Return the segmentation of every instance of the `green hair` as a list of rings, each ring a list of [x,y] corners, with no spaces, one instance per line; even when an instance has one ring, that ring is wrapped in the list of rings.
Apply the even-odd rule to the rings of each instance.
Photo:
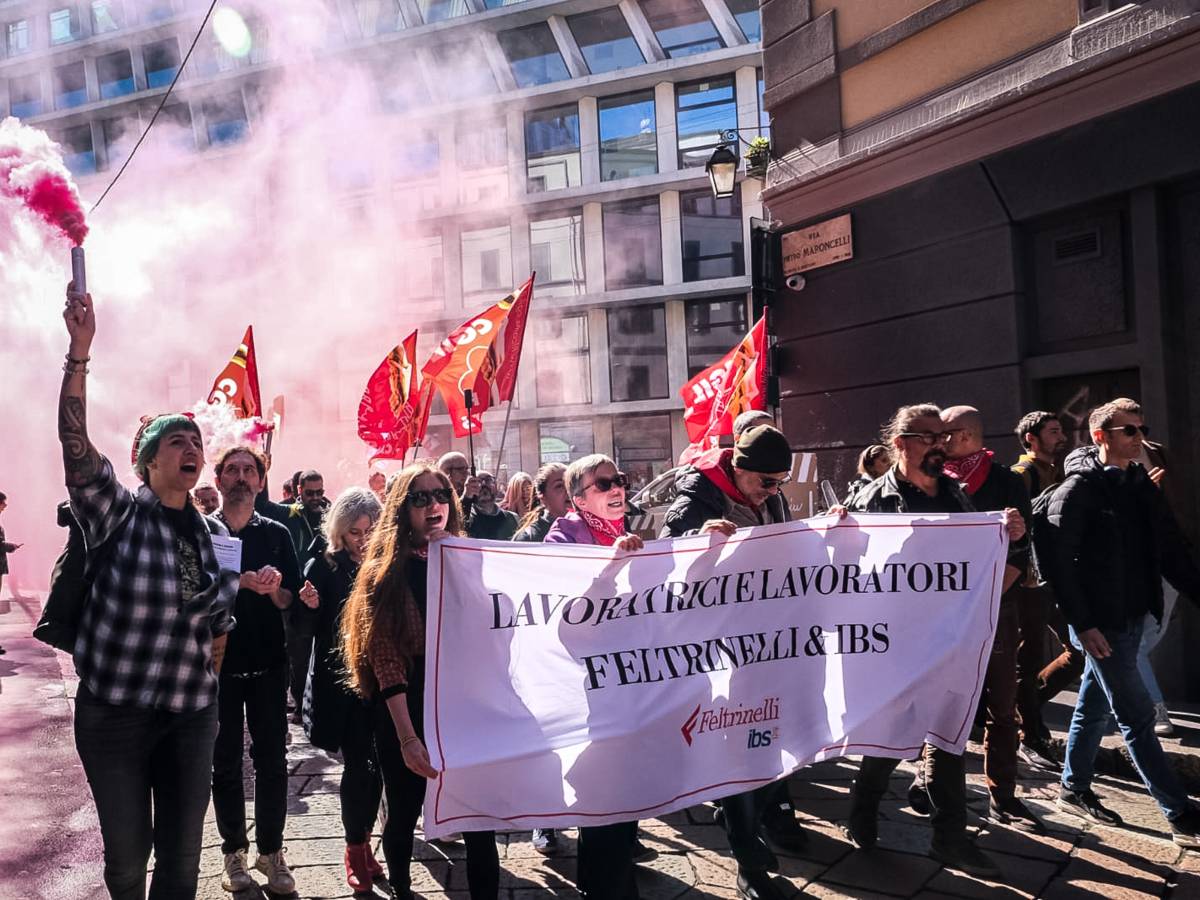
[[[160,415],[145,423],[137,436],[135,445],[134,466],[137,475],[144,483],[148,483],[148,467],[157,454],[161,440],[169,433],[181,430],[190,430],[199,436],[202,433],[192,417],[181,413]]]

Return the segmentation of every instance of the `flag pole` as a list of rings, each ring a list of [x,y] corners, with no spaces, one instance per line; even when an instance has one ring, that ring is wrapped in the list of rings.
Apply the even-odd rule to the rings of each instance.
[[[473,406],[473,391],[466,388],[463,392],[464,400],[467,411],[468,435],[468,439],[470,459],[470,469],[472,477],[477,475],[475,457],[473,446],[473,418],[472,414]]]
[[[505,420],[503,426],[501,440],[499,444],[496,473],[494,474],[498,485],[500,481],[500,470],[503,463],[503,454],[512,406],[512,400],[510,399],[507,404]]]

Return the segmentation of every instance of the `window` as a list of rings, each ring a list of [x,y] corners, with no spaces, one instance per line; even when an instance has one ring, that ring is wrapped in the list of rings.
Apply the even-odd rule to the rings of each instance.
[[[457,165],[462,171],[507,166],[507,130],[504,122],[494,122],[480,125],[463,126],[457,136]]]
[[[738,23],[747,41],[752,43],[761,41],[762,32],[759,5],[759,0],[725,0]]]
[[[10,114],[21,119],[36,116],[44,112],[45,108],[42,98],[40,76],[36,73],[9,79]]]
[[[90,125],[85,124],[63,130],[61,141],[64,153],[64,161],[70,171],[77,176],[91,174],[97,172],[96,156],[94,150]]]
[[[196,149],[196,141],[191,110],[187,102],[181,103],[168,103],[161,112],[154,128],[146,139],[153,141],[158,140],[165,146],[191,151]],[[136,140],[136,132],[131,137]]]
[[[713,300],[708,299],[689,301],[685,308],[688,373],[689,379],[720,359],[741,341],[748,331],[746,315],[746,305],[744,297],[732,297]]]
[[[567,21],[592,75],[640,65],[645,62],[643,55],[632,35],[626,20],[618,7],[614,6],[587,13],[570,16]]]
[[[539,421],[540,463],[559,462],[567,464],[580,457],[594,453],[594,434],[591,419],[577,420]]]
[[[683,281],[688,282],[706,279],[740,276],[745,275],[744,238],[740,202],[737,193],[731,198],[714,198],[710,189],[685,192],[680,194],[683,267]]]
[[[617,402],[667,398],[669,394],[666,360],[667,349],[664,305],[653,305],[608,310],[608,334],[612,399]]]
[[[668,57],[673,58],[719,49],[725,47],[715,27],[706,14],[700,0],[642,0],[642,7],[648,21]]]
[[[466,0],[419,0],[420,11],[424,22],[429,23],[445,20],[467,14],[471,11]]]
[[[721,131],[737,128],[737,115],[734,79],[730,77],[679,85],[677,89],[677,120],[679,163],[680,168],[704,166],[715,147],[722,143]]]
[[[7,23],[5,28],[6,51],[8,56],[12,56],[26,52],[30,49],[30,33],[28,20],[23,19]]]
[[[576,210],[533,220],[530,224],[531,263],[536,275],[535,285],[540,296],[575,296],[585,292],[585,273],[583,249],[583,224],[581,211]]]
[[[108,169],[118,169],[128,155],[136,136],[138,123],[136,117],[128,119],[124,118],[109,119],[101,121],[101,129]],[[161,125],[161,121],[155,126]]]
[[[171,38],[143,46],[143,54],[147,85],[151,89],[170,85],[179,67],[181,58],[177,39]]]
[[[135,89],[130,53],[125,49],[97,58],[97,68],[101,99],[107,99],[133,93]]]
[[[80,38],[80,25],[77,10],[72,7],[50,11],[49,16],[50,44],[55,45],[70,42]]]
[[[504,289],[510,288],[512,279],[510,226],[506,224],[496,227],[462,232],[461,241],[463,273],[463,293]]]
[[[485,9],[492,9],[524,2],[524,0],[484,0]]]
[[[156,22],[165,20],[170,18],[175,14],[170,0],[152,0],[148,9],[144,12],[144,17],[147,22]]]
[[[657,196],[603,204],[603,226],[606,286],[609,290],[648,285],[661,284],[663,279],[659,200]]]
[[[54,91],[54,104],[56,109],[63,109],[78,106],[87,102],[86,82],[83,61],[73,63],[55,68],[53,77]]]
[[[588,318],[586,314],[560,317],[553,314],[535,319],[533,325],[537,373],[536,384],[537,406],[546,407],[591,402]]]
[[[543,22],[497,34],[499,41],[509,62],[515,81],[519,87],[528,87],[568,79],[570,75],[548,25]]]
[[[621,416],[613,418],[614,455],[617,467],[630,478],[629,495],[641,489],[656,477],[674,466],[671,436],[671,420],[669,414]]]
[[[398,145],[395,160],[395,176],[402,181],[407,181],[412,179],[429,178],[436,176],[440,169],[440,146],[437,134],[430,130],[424,129],[416,132],[411,140],[407,140]]]
[[[578,108],[576,104],[527,113],[525,121],[525,138],[527,161],[528,193],[536,193],[581,185],[580,141]]]
[[[657,173],[658,168],[655,105],[653,91],[601,99],[598,104],[601,180],[606,181]]]
[[[381,106],[384,111],[390,113],[398,113],[427,105],[430,101],[430,95],[414,57],[390,59],[385,63],[374,68],[375,79],[378,86]]]
[[[120,0],[93,0],[91,6],[92,28],[94,34],[101,34],[119,30],[123,25],[125,20]]]
[[[412,300],[443,297],[444,291],[442,239],[440,233],[422,237],[416,237],[403,243],[401,258],[407,261],[403,269],[406,289],[402,296],[402,303]]]
[[[759,129],[760,135],[769,137],[771,124],[769,114],[763,103],[765,88],[764,69],[757,69],[757,89],[759,121]]]
[[[241,93],[235,93],[205,101],[202,108],[207,126],[207,132],[210,145],[216,146],[238,142],[246,136],[248,131],[248,124],[244,102]]]
[[[354,6],[362,37],[371,37],[401,30],[404,25],[397,0],[354,0]]]
[[[482,94],[495,93],[496,85],[490,67],[480,45],[473,39],[469,38],[455,42],[433,46],[430,51],[434,66],[434,79],[446,100],[472,99]]]

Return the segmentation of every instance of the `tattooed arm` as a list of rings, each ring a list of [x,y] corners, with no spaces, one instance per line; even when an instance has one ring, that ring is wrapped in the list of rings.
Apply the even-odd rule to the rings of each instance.
[[[86,362],[76,362],[87,359],[95,332],[95,320],[91,295],[73,292],[73,284],[68,286],[66,307],[64,317],[70,338],[69,350],[60,395],[58,418],[59,439],[62,446],[66,482],[69,487],[78,487],[90,483],[100,471],[100,455],[88,438],[86,424]]]

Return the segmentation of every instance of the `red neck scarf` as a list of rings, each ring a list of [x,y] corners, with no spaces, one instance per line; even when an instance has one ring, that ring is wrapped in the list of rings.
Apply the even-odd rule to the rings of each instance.
[[[987,479],[992,465],[993,452],[985,448],[961,459],[955,460],[947,460],[944,467],[945,472],[961,482],[966,492],[970,496],[974,495]]]
[[[587,526],[598,544],[605,546],[613,546],[617,540],[626,533],[625,528],[624,518],[616,520],[609,520],[580,509],[578,513]]]

